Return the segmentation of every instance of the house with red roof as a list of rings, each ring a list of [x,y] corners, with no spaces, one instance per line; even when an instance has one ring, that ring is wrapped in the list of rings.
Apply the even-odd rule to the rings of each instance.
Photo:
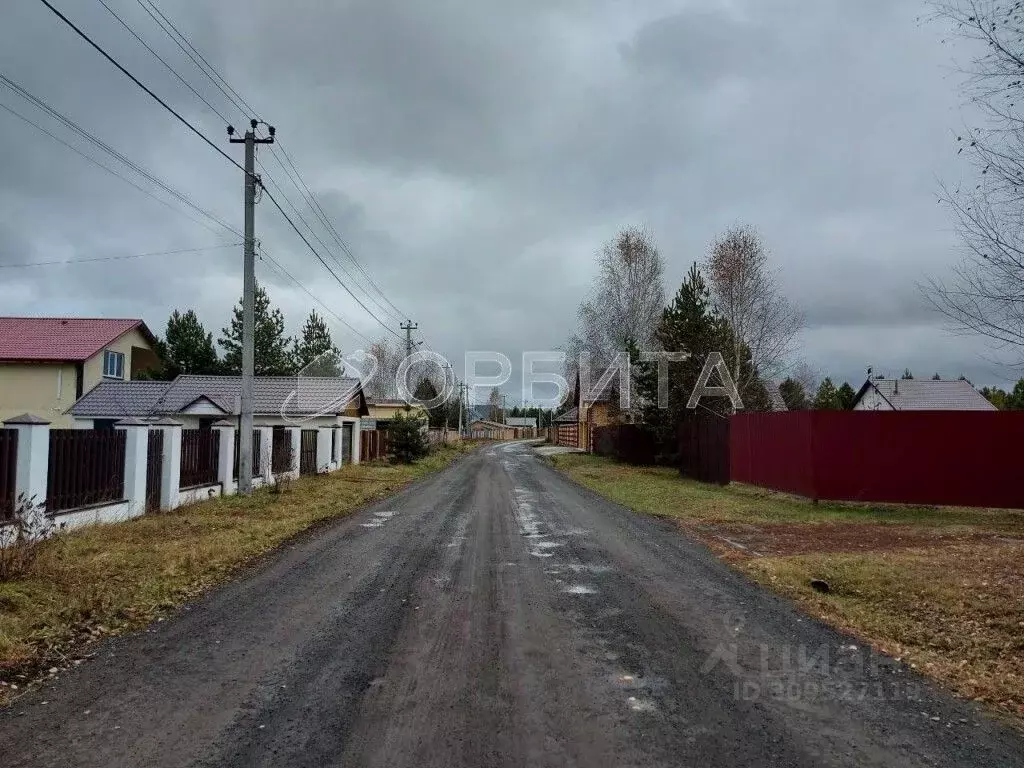
[[[65,411],[81,397],[103,380],[128,381],[160,365],[155,351],[156,339],[141,319],[33,317],[0,317],[0,421],[27,413],[48,419],[54,427],[72,427],[74,421]]]

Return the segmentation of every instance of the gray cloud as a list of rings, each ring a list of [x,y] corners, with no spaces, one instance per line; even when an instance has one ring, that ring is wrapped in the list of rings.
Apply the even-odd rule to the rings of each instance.
[[[915,287],[928,274],[942,274],[956,258],[957,241],[945,211],[934,204],[937,180],[959,177],[949,130],[961,123],[958,94],[945,73],[951,50],[939,44],[941,31],[916,22],[925,2],[654,2],[417,3],[375,0],[288,4],[229,1],[162,7],[241,94],[270,122],[348,244],[395,304],[421,324],[432,347],[460,361],[465,349],[499,348],[516,360],[523,349],[543,349],[564,341],[594,272],[593,253],[624,224],[646,224],[666,256],[668,293],[719,231],[740,219],[761,229],[788,292],[808,313],[804,355],[813,366],[849,379],[867,366],[965,372],[983,384],[1017,376],[986,361],[979,341],[948,336]],[[147,198],[0,112],[0,262],[146,252],[230,242]],[[0,69],[240,229],[241,174],[173,121],[40,6],[28,2],[8,11],[0,35]],[[172,308],[194,306],[212,331],[225,324],[240,287],[239,249],[75,267],[0,270],[0,306],[5,313],[70,313],[143,316],[158,331]],[[221,122],[97,6],[67,5],[72,17],[235,157]],[[313,292],[370,339],[385,333],[329,277],[266,200],[257,209],[258,236],[266,249]],[[247,118],[206,82],[134,2],[118,0],[112,6],[237,126]],[[295,330],[314,303],[262,262],[257,269]],[[294,201],[300,200],[272,155],[263,149],[262,163]],[[42,121],[29,107],[3,90],[0,100]],[[334,322],[339,343],[350,349],[360,340]]]

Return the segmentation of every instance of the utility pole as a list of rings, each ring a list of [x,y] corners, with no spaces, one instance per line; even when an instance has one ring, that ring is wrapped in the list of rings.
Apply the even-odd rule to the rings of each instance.
[[[506,404],[506,399],[507,395],[502,394],[501,399],[502,397],[502,423],[507,425]]]
[[[229,125],[227,129],[230,143],[245,145],[243,280],[243,304],[242,357],[238,489],[239,494],[248,495],[252,493],[254,372],[254,350],[255,234],[254,227],[255,199],[258,180],[255,173],[255,144],[273,144],[275,127],[267,125],[269,135],[264,138],[256,138],[256,129],[260,122],[253,118],[250,122],[251,129],[245,132],[243,138],[234,138],[235,129]]]
[[[418,323],[414,324],[410,322],[404,324],[400,324],[400,329],[407,331],[406,332],[406,357],[412,356],[413,344],[411,334],[412,331],[418,329]]]

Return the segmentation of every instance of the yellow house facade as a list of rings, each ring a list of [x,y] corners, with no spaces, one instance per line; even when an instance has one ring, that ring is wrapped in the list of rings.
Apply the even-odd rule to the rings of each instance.
[[[73,418],[65,412],[83,395],[105,380],[128,381],[160,364],[154,349],[155,338],[142,321],[133,319],[23,318],[0,317],[0,421],[28,413],[47,419],[56,428],[73,427]]]

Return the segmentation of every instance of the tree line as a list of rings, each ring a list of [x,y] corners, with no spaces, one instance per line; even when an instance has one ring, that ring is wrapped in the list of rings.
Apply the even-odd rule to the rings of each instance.
[[[286,336],[284,316],[280,309],[272,305],[270,298],[263,286],[256,284],[254,305],[254,366],[256,376],[285,376],[303,372],[309,375],[338,376],[344,373],[339,351],[333,341],[325,320],[314,309],[307,318],[298,336]],[[158,338],[155,349],[161,363],[157,369],[148,373],[152,379],[170,380],[181,374],[212,375],[241,374],[242,326],[242,308],[240,299],[227,327],[222,328],[216,343],[194,310],[174,310],[168,319],[164,337]]]

